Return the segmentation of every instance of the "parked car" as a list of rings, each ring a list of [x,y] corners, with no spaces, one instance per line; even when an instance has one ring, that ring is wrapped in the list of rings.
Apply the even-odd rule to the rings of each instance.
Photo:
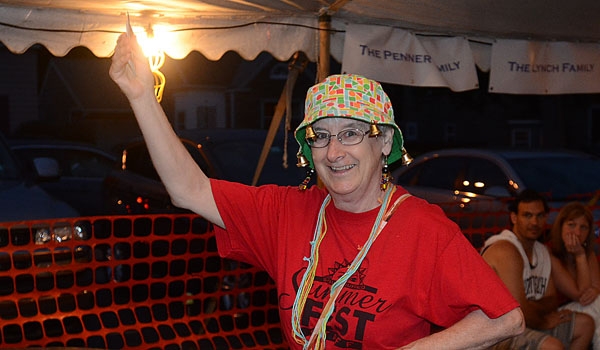
[[[446,149],[426,153],[416,157],[410,165],[398,168],[392,172],[395,181],[414,195],[425,199],[431,203],[439,204],[448,214],[473,212],[484,213],[507,213],[497,217],[498,221],[494,225],[501,227],[508,223],[507,202],[525,188],[531,188],[546,196],[554,210],[571,200],[591,201],[600,191],[600,158],[589,154],[570,151],[501,151],[477,149]],[[600,220],[600,213],[596,213],[596,217]]]
[[[205,130],[187,130],[180,133],[181,141],[205,173],[210,177],[251,184],[262,151],[266,136],[266,130],[203,129]],[[104,181],[105,203],[110,212],[116,214],[187,212],[172,205],[170,198],[151,161],[145,142],[135,141],[122,148],[122,162],[119,170],[113,170]],[[307,171],[296,167],[297,145],[291,136],[288,141],[289,164],[287,168],[283,167],[282,162],[284,151],[283,138],[280,134],[270,148],[257,184],[299,185]]]
[[[117,166],[118,159],[116,155],[102,150],[89,144],[65,141],[29,139],[31,140],[9,140],[10,148],[24,166],[29,169],[33,169],[36,162],[42,159],[54,159],[58,164],[58,176],[52,177],[45,177],[44,181],[39,181],[40,187],[53,196],[67,203],[77,210],[81,216],[103,215],[107,213],[103,201],[103,182],[108,173]]]
[[[10,149],[3,136],[0,136],[0,222],[42,219],[63,218],[78,217],[79,213],[66,203],[51,196],[36,184],[36,179],[53,178],[58,176],[58,164],[50,158],[39,159],[34,166],[36,173],[35,178],[25,176],[19,163]]]
[[[121,154],[121,164],[119,169],[112,170],[104,180],[104,199],[105,207],[111,214],[142,214],[187,212],[172,205],[170,198],[153,165],[145,141],[135,141],[123,147]],[[217,172],[204,151],[202,145],[186,139],[181,139],[182,143],[203,171],[211,177],[219,177]]]
[[[252,183],[268,133],[267,130],[257,129],[190,129],[179,132],[181,136],[202,144],[207,156],[217,169],[222,179],[248,184]],[[306,169],[296,167],[299,146],[290,131],[285,139],[282,131],[275,134],[256,185],[271,184],[297,186],[304,178],[306,174]],[[284,156],[287,157],[287,167],[284,166]]]

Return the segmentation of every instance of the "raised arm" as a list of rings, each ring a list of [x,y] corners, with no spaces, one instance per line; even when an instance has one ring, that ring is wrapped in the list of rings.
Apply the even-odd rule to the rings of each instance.
[[[591,287],[591,277],[588,264],[588,260],[585,254],[576,255],[575,259],[577,272],[575,279],[556,256],[552,256],[552,276],[558,291],[559,291],[571,300],[579,301],[584,291]]]
[[[591,303],[598,296],[599,278],[598,263],[597,258],[593,250],[588,251],[580,241],[578,235],[568,232],[563,237],[565,248],[569,255],[569,257],[573,257],[574,266],[575,270],[573,274],[558,257],[552,256],[552,274],[557,290],[572,300],[577,301],[584,305]]]
[[[147,60],[144,56],[135,36],[128,37],[125,33],[118,38],[109,73],[111,77],[121,89],[128,99],[132,108],[145,140],[154,165],[171,198],[174,205],[191,210],[217,225],[223,227],[223,222],[215,203],[208,177],[202,171],[188,153],[175,133],[162,108],[156,99],[154,92],[154,80]]]
[[[517,308],[495,319],[491,319],[480,310],[473,311],[463,319],[452,326],[446,329],[416,341],[400,349],[483,349],[488,348],[494,344],[507,338],[520,334],[525,329],[525,324],[521,310]]]

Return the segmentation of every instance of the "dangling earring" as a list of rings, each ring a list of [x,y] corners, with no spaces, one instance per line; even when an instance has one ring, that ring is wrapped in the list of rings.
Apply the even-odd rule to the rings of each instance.
[[[306,167],[310,165],[310,164],[307,158],[302,154],[301,150],[299,150],[297,154],[297,162],[296,166],[299,167]]]
[[[381,135],[381,131],[380,130],[376,124],[377,123],[371,123],[370,127],[369,136],[370,137],[377,137]]]
[[[316,141],[317,136],[316,135],[311,125],[309,125],[306,127],[305,138],[307,140]]]
[[[307,171],[305,179],[303,181],[299,186],[299,190],[303,191],[307,189],[308,185],[311,180],[311,178],[315,171],[311,168],[310,167]]]
[[[401,154],[402,165],[409,165],[413,160],[413,159],[404,147],[402,147],[402,156]]]
[[[387,190],[388,187],[391,179],[391,175],[389,171],[388,162],[388,157],[384,155],[384,164],[382,168],[382,175],[380,188],[383,191]]]

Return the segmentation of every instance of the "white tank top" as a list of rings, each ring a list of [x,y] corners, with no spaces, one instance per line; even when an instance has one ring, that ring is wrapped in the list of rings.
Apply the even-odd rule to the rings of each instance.
[[[531,264],[520,242],[514,233],[508,230],[504,230],[499,234],[492,236],[485,242],[483,251],[497,241],[504,240],[508,241],[515,245],[522,257],[524,266],[523,273],[523,280],[525,289],[525,293],[528,300],[539,300],[544,296],[549,281],[551,270],[551,264],[550,255],[546,247],[542,243],[535,241],[533,249],[532,263]]]

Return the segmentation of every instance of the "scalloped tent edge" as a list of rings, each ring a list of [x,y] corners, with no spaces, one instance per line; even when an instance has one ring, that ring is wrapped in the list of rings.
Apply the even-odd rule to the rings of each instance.
[[[167,3],[153,0],[130,2],[115,0],[87,0],[83,9],[79,3],[68,0],[24,0],[16,2],[12,0],[0,0],[0,40],[12,53],[23,53],[34,44],[41,44],[57,57],[65,56],[74,47],[83,46],[99,57],[110,57],[117,37],[125,28],[126,13],[129,13],[134,26],[168,25],[173,31],[173,39],[178,44],[164,50],[171,58],[182,59],[192,51],[198,51],[211,60],[218,60],[226,51],[234,51],[247,60],[255,59],[260,52],[267,51],[279,60],[288,60],[296,51],[303,51],[312,62],[320,60],[319,19],[324,13],[331,17],[330,40],[327,44],[329,55],[341,62],[346,24],[353,23],[392,26],[428,36],[464,36],[472,43],[476,64],[484,71],[489,70],[490,45],[496,38],[528,40],[586,42],[600,42],[600,3],[592,0],[566,2],[559,0],[551,0],[543,5],[512,0],[499,2],[475,0],[449,0],[442,3],[435,0],[425,0],[417,2],[378,0],[301,0],[297,1],[265,0],[171,0]]]

